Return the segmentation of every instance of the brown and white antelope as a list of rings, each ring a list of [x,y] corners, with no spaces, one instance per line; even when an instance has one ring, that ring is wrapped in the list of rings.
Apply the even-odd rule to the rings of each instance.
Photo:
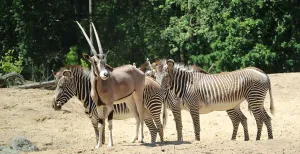
[[[125,65],[118,67],[114,68],[113,71],[109,71],[106,67],[106,54],[103,53],[99,38],[96,30],[93,23],[91,23],[93,27],[99,50],[99,55],[96,51],[84,30],[81,25],[77,22],[92,50],[93,56],[85,55],[84,56],[91,64],[91,97],[97,106],[98,113],[101,113],[103,106],[105,105],[107,109],[107,114],[105,115],[99,114],[99,121],[98,125],[99,131],[99,141],[95,148],[100,148],[102,145],[101,139],[102,137],[103,121],[108,117],[109,137],[109,141],[108,146],[113,146],[112,135],[112,122],[113,112],[111,112],[113,108],[113,104],[117,104],[125,102],[133,114],[136,120],[136,127],[135,134],[132,140],[133,143],[138,139],[139,142],[143,142],[144,109],[143,100],[143,93],[145,85],[145,74],[141,71],[131,65]],[[141,130],[139,135],[139,129]]]

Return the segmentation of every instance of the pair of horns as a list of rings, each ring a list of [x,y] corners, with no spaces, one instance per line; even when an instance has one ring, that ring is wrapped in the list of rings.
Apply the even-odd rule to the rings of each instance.
[[[93,54],[96,55],[97,55],[97,53],[95,49],[90,40],[85,31],[78,21],[76,21],[76,22],[82,31],[86,39],[89,44]],[[92,21],[91,23],[93,28],[93,32],[94,31],[98,46],[99,50],[99,54],[103,54],[103,52],[100,41],[98,35],[98,34],[94,25]]]

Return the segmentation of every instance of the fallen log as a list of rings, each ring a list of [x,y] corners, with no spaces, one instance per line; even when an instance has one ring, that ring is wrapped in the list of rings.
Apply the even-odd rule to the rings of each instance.
[[[51,80],[53,81],[48,81],[37,83],[28,84],[20,86],[15,87],[17,88],[24,89],[31,89],[42,88],[51,90],[55,89],[56,85],[56,84],[55,80]]]
[[[7,74],[6,74],[2,76],[0,76],[0,88],[7,87],[8,85],[8,81],[11,80],[15,80],[15,82],[19,81],[22,85],[25,81],[23,77],[23,76],[18,73],[14,72],[12,72]]]

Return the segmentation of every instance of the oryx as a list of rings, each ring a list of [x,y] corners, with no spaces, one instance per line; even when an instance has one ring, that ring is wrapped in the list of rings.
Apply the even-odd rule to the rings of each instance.
[[[126,102],[127,105],[132,112],[136,120],[136,126],[135,135],[132,140],[134,143],[137,138],[139,142],[143,142],[143,123],[144,125],[143,93],[145,85],[145,74],[141,71],[136,68],[132,65],[126,65],[114,68],[112,72],[106,68],[106,54],[103,54],[102,48],[100,42],[98,35],[93,23],[91,23],[93,27],[99,50],[99,55],[96,51],[84,30],[81,25],[77,22],[78,25],[82,31],[86,39],[89,44],[93,54],[93,56],[85,55],[84,56],[91,64],[91,97],[97,106],[98,113],[102,112],[102,107],[105,105],[107,108],[107,114],[103,116],[103,114],[99,114],[99,121],[98,125],[99,131],[99,140],[96,148],[102,147],[102,137],[103,121],[108,116],[109,137],[109,141],[108,146],[113,146],[112,135],[112,121],[113,113],[111,112],[113,108],[113,104],[118,104],[124,102]],[[142,128],[139,135],[139,130],[140,126]]]

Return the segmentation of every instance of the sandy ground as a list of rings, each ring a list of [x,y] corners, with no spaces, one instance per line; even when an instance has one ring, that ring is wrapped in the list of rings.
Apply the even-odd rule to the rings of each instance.
[[[273,128],[274,140],[268,140],[265,125],[263,129],[261,141],[255,141],[256,133],[256,126],[254,118],[247,110],[247,103],[243,102],[241,106],[242,110],[248,118],[248,122],[250,141],[243,141],[244,137],[242,126],[239,127],[238,135],[236,141],[231,141],[232,127],[231,121],[225,112],[214,112],[200,116],[201,130],[201,141],[195,141],[193,127],[191,117],[187,111],[182,111],[183,121],[183,132],[184,142],[180,143],[176,142],[177,136],[175,125],[172,114],[168,110],[168,120],[165,132],[165,143],[149,144],[150,140],[149,130],[145,126],[145,143],[130,143],[131,138],[135,127],[133,118],[125,120],[114,120],[113,125],[114,146],[111,149],[105,146],[99,149],[94,148],[96,143],[93,128],[88,117],[85,114],[81,103],[75,98],[72,99],[64,106],[62,111],[54,111],[51,106],[51,101],[54,91],[44,90],[36,90],[0,89],[0,145],[9,145],[13,137],[20,135],[26,137],[39,147],[40,151],[36,153],[133,153],[204,153],[208,154],[215,153],[300,153],[300,116],[299,107],[300,73],[289,73],[285,74],[270,74],[273,96],[275,103],[275,115],[271,116]],[[269,114],[269,94],[265,101],[265,106]],[[106,142],[107,144],[108,132],[107,132]]]

